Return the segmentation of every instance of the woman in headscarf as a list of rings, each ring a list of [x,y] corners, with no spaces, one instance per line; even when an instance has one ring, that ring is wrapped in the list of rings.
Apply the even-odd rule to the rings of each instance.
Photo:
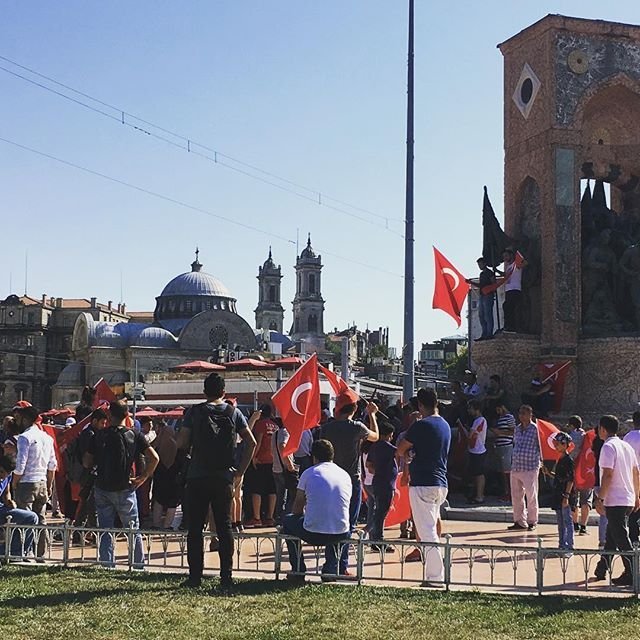
[[[152,445],[158,453],[160,461],[154,474],[153,487],[153,528],[166,529],[171,528],[177,507],[180,502],[181,493],[178,478],[180,463],[174,429],[159,419],[155,426],[157,436]]]

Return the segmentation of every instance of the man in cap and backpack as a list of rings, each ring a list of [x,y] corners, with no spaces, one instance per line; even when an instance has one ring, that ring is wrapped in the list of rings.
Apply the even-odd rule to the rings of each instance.
[[[139,529],[139,518],[136,491],[153,473],[159,461],[158,455],[141,434],[124,426],[128,411],[125,403],[120,401],[112,401],[109,406],[111,426],[96,433],[83,457],[83,465],[88,469],[96,468],[94,495],[97,514],[98,526],[103,529],[113,529],[118,514],[123,527]],[[99,546],[99,560],[104,566],[115,567],[113,533],[102,533]],[[139,569],[144,568],[144,555],[142,537],[137,532],[134,544],[133,567]],[[145,459],[144,472],[138,475],[134,474],[134,464],[138,463],[141,456]]]
[[[185,496],[189,514],[188,523],[187,552],[189,568],[189,578],[182,584],[186,587],[195,588],[200,586],[204,567],[203,530],[210,506],[212,511],[219,542],[221,589],[229,591],[232,587],[233,537],[231,519],[231,508],[234,484],[240,481],[251,461],[256,445],[256,441],[240,411],[224,401],[225,383],[222,377],[215,373],[208,376],[204,382],[204,394],[207,398],[206,402],[193,406],[185,415],[183,426],[178,434],[177,443],[179,448],[192,451],[188,469]],[[234,464],[234,454],[238,435],[244,443],[242,454],[236,468]]]

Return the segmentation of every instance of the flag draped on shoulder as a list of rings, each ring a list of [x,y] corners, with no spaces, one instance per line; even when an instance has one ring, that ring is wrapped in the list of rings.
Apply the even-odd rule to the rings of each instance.
[[[463,275],[452,264],[447,258],[434,247],[435,267],[435,285],[432,305],[434,309],[440,309],[451,316],[457,322],[458,328],[461,324],[461,310],[470,288]]]
[[[597,480],[595,474],[596,459],[592,446],[597,434],[595,430],[590,430],[585,433],[583,440],[582,447],[575,463],[574,478],[576,489],[581,490],[585,490],[592,489],[596,484]]]
[[[560,431],[555,425],[547,421],[538,418],[536,425],[537,424],[541,456],[542,460],[551,460],[556,461],[560,459],[561,455],[555,448],[554,443],[554,438]],[[572,451],[575,445],[571,443],[568,448],[568,452]]]
[[[284,450],[284,455],[289,455],[297,450],[303,431],[317,426],[320,422],[321,410],[317,355],[313,354],[272,397],[272,401],[290,435]]]
[[[552,410],[554,412],[558,413],[561,409],[565,385],[571,362],[572,361],[565,361],[563,362],[550,362],[540,364],[538,369],[541,384],[551,383],[554,400]]]

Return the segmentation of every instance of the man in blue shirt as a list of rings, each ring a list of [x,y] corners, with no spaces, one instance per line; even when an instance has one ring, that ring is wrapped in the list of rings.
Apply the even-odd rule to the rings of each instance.
[[[451,439],[451,430],[449,425],[438,413],[436,392],[432,389],[424,388],[419,390],[417,395],[419,412],[423,417],[408,428],[404,440],[398,445],[398,456],[409,462],[408,454],[412,449],[414,456],[409,465],[410,479],[409,494],[413,519],[420,541],[428,543],[439,543],[437,525],[440,514],[440,508],[446,498],[448,489],[447,476],[447,461]],[[439,548],[433,547],[428,550],[425,565],[425,586],[435,583],[441,583],[444,579],[444,566]]]
[[[11,489],[12,473],[15,468],[15,463],[8,457],[3,454],[0,458],[0,526],[5,525],[9,517],[14,525],[38,525],[38,517],[34,512],[16,508],[16,503],[12,500]],[[15,558],[24,558],[33,552],[34,540],[34,533],[32,528],[12,531],[11,546],[11,555]],[[0,543],[0,548],[4,554],[3,543]],[[5,540],[6,536],[2,535],[1,540]]]

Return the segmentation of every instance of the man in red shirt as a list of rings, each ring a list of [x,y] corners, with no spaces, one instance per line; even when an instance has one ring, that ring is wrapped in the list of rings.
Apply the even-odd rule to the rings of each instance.
[[[251,466],[247,475],[247,482],[251,498],[253,515],[251,519],[244,524],[248,527],[274,526],[273,518],[276,502],[276,495],[275,484],[272,469],[273,459],[271,445],[272,436],[278,429],[278,425],[271,419],[272,409],[270,405],[264,405],[260,408],[262,417],[256,422],[253,431],[257,443]],[[262,500],[265,496],[267,500],[264,521],[262,517]]]

